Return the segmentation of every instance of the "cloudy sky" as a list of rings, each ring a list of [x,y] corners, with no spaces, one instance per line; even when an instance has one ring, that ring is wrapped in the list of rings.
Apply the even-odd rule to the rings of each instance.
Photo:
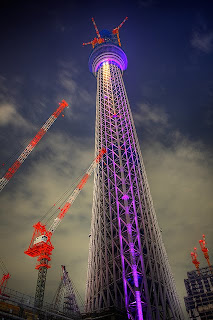
[[[32,138],[54,110],[63,98],[71,105],[65,112],[65,118],[60,116],[0,195],[1,208],[0,241],[0,254],[10,273],[9,288],[34,296],[38,271],[34,270],[36,261],[23,253],[28,248],[32,235],[32,225],[37,222],[76,181],[77,177],[87,169],[94,157],[96,78],[88,71],[88,59],[91,49],[81,45],[96,36],[91,20],[94,16],[99,29],[113,29],[128,15],[128,20],[120,31],[122,45],[127,55],[129,65],[123,76],[137,130],[159,223],[182,304],[185,293],[184,280],[187,272],[193,269],[190,252],[205,232],[212,262],[213,243],[212,226],[213,199],[212,195],[213,185],[212,133],[213,119],[213,25],[211,1],[118,0],[110,1],[20,1],[16,3],[6,0],[0,4],[0,27],[1,39],[0,62],[0,159],[2,176],[26,145],[28,139]],[[55,234],[52,242],[55,247],[52,259],[52,267],[48,272],[45,300],[50,302],[60,281],[60,265],[64,264],[83,298],[85,289],[92,200],[93,177],[91,178]],[[207,266],[199,249],[199,258],[202,267]]]

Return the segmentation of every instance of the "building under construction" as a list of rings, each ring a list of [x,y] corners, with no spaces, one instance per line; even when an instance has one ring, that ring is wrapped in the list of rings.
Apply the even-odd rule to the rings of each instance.
[[[35,298],[17,291],[5,287],[4,293],[0,294],[0,320],[13,319],[17,319],[38,320],[45,319],[52,320],[50,319],[59,320],[66,320],[70,319],[77,320],[75,316],[73,317],[69,314],[60,310],[56,309],[54,304],[43,303],[42,309],[35,306]],[[81,319],[81,316],[79,315],[78,319]]]
[[[187,297],[184,298],[186,309],[189,315],[190,319],[197,320],[202,319],[202,320],[206,319],[213,320],[213,278],[212,267],[205,267],[198,270],[194,270],[187,273],[188,278],[184,280],[185,285],[187,293]]]
[[[203,235],[203,239],[199,240],[200,246],[209,267],[199,268],[200,263],[198,260],[197,248],[194,248],[194,252],[191,252],[192,261],[196,268],[196,270],[191,271],[187,273],[188,278],[184,280],[185,285],[187,293],[187,297],[184,298],[187,311],[190,319],[197,320],[213,320],[213,269],[209,259],[208,249],[206,245],[205,235]]]
[[[83,318],[84,305],[83,301],[69,276],[65,266],[62,265],[62,275],[59,284],[58,288],[53,299],[52,303],[46,303],[42,300],[42,306],[37,306],[36,298],[30,296],[10,289],[6,287],[5,282],[0,286],[0,315],[0,319],[22,319],[35,320],[48,319],[61,320],[65,319],[79,320]],[[81,302],[79,306],[77,302],[76,297],[78,297],[78,301]],[[5,278],[3,275],[3,279]]]

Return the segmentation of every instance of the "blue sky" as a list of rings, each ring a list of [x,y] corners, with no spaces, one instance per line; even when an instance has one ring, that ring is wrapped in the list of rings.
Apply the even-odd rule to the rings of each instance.
[[[96,35],[90,18],[95,17],[98,28],[112,30],[128,15],[128,20],[120,31],[121,42],[128,58],[128,68],[124,74],[124,80],[133,114],[159,223],[181,300],[185,294],[183,279],[193,267],[190,256],[191,251],[205,232],[212,262],[213,239],[212,234],[212,177],[213,75],[213,25],[211,1],[159,1],[155,0],[105,2],[67,1],[21,1],[15,4],[5,0],[0,7],[1,40],[0,63],[0,133],[1,163],[5,162],[18,150],[22,150],[24,141],[32,137],[56,108],[61,99],[65,99],[70,105],[63,118],[58,119],[1,194],[1,255],[12,276],[8,286],[34,296],[37,273],[34,269],[35,262],[24,254],[32,235],[32,227],[90,164],[94,156],[96,79],[88,70],[88,59],[91,47],[82,47],[83,42],[91,41]],[[72,208],[71,212],[54,236],[54,248],[52,266],[48,273],[46,300],[51,300],[60,279],[60,265],[64,263],[83,297],[85,287],[92,200],[93,177],[91,178]],[[202,266],[206,265],[200,250],[199,257]],[[0,171],[3,177],[5,167]]]

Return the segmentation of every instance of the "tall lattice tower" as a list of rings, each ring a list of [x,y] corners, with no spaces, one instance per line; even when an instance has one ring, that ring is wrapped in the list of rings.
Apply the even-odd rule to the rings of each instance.
[[[155,213],[138,140],[122,76],[123,72],[127,67],[127,57],[121,46],[119,35],[119,30],[122,24],[111,32],[104,30],[100,34],[93,18],[92,20],[98,37],[86,44],[92,44],[93,49],[89,58],[89,69],[97,79],[95,151],[96,155],[104,146],[107,150],[106,155],[100,162],[95,171],[93,205],[88,270],[88,276],[86,294],[86,313],[107,314],[107,310],[117,310],[117,316],[111,319],[184,319],[182,313],[175,285]],[[110,319],[108,315],[105,319]]]

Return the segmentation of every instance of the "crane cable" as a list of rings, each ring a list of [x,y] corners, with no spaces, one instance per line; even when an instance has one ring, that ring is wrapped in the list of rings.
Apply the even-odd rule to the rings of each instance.
[[[21,142],[19,147],[12,153],[11,154],[3,163],[1,163],[0,169],[3,169],[4,168],[6,164],[10,163],[14,159],[17,154],[19,154],[22,149],[23,151],[23,148],[27,148],[26,147],[32,140],[34,136],[34,135],[31,137],[26,139],[25,141]],[[42,125],[42,122],[39,126],[37,125],[33,127],[35,130],[35,132],[38,132]],[[7,171],[6,169],[5,173]]]
[[[21,150],[27,146],[32,139],[33,138],[28,138],[23,142],[22,142],[18,148],[17,147],[16,151],[9,156],[6,161],[5,161],[1,164],[1,168],[2,170],[5,166],[7,164],[13,161],[11,160],[16,157],[14,156],[18,156],[16,155],[19,154]]]
[[[59,198],[54,204],[42,217],[40,221],[44,220],[53,209],[55,209],[53,213],[51,215],[47,220],[45,224],[49,224],[48,223],[53,217],[57,212],[58,209],[66,203],[67,197],[65,198],[68,194],[71,194],[71,192],[76,185],[79,181],[84,175],[86,173],[87,169],[85,169],[82,174],[78,176],[75,180],[68,188]],[[57,209],[56,210],[56,205],[60,203],[61,201],[61,204],[59,208]],[[61,200],[64,199],[63,201]]]

